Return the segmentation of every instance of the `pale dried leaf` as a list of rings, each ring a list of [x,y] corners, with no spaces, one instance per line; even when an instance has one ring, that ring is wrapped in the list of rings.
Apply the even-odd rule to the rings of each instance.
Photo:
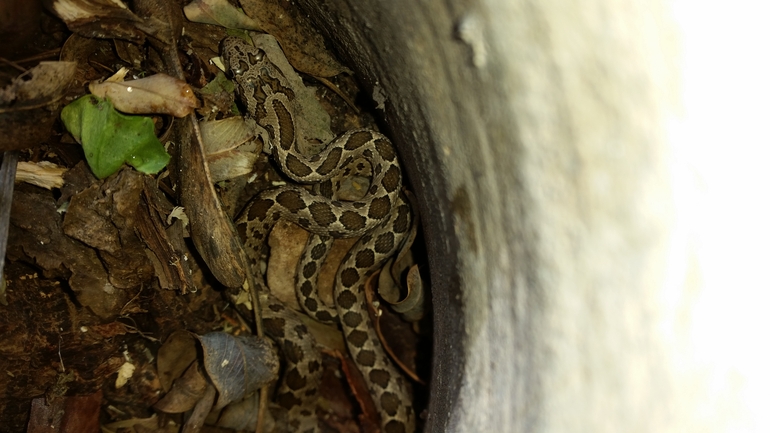
[[[233,6],[226,0],[195,0],[184,7],[184,13],[188,20],[199,23],[218,25],[224,27],[233,29],[262,30],[257,22],[247,16]]]
[[[252,119],[248,119],[238,116],[234,116],[220,120],[200,122],[201,134],[203,140],[204,150],[207,156],[221,152],[225,152],[230,151],[253,139],[256,135],[255,131],[257,126],[256,122]],[[241,149],[244,150],[251,150],[257,153],[262,150],[257,150],[255,145],[250,149]]]
[[[378,293],[384,300],[393,305],[393,310],[401,314],[406,321],[416,322],[424,316],[424,289],[422,280],[411,248],[416,238],[419,221],[419,216],[413,195],[407,190],[406,194],[413,210],[413,217],[409,233],[396,257],[389,260],[384,267],[379,277],[378,286]],[[405,279],[406,287],[402,288],[400,283],[405,272],[407,274]]]
[[[132,14],[127,6],[119,0],[56,0],[52,2],[52,7],[54,11],[60,18],[66,22],[88,20],[98,16],[105,16],[109,15],[111,11],[119,11],[122,13]]]
[[[65,23],[69,30],[84,37],[105,39],[118,38],[143,44],[148,34],[166,43],[170,43],[168,32],[168,21],[149,14],[144,19],[135,14],[120,1],[116,0],[50,0],[51,8]]]
[[[213,183],[234,178],[251,172],[262,149],[261,141],[255,139],[256,131],[259,127],[253,119],[247,119],[237,116],[224,119],[200,123],[203,142],[210,173]]]
[[[267,283],[272,294],[287,306],[295,310],[300,309],[295,292],[295,279],[297,264],[306,244],[308,237],[308,232],[294,224],[281,220],[275,224],[269,236],[268,243],[271,252],[267,272]]]
[[[303,251],[308,238],[308,232],[293,223],[281,220],[276,223],[269,236],[268,243],[271,252],[267,270],[267,283],[272,294],[292,309],[300,310],[296,294],[296,273],[298,262]],[[322,263],[317,282],[319,297],[321,301],[330,306],[334,305],[333,296],[333,288],[337,271],[346,254],[359,238],[351,238],[347,239],[335,239],[326,260]]]
[[[173,208],[172,212],[168,215],[166,223],[170,226],[174,218],[178,219],[182,222],[185,228],[189,223],[189,219],[185,213],[184,208],[180,206],[177,206]]]
[[[183,117],[193,112],[200,104],[190,86],[185,82],[164,74],[157,74],[152,76],[136,80],[121,82],[90,83],[89,88],[92,94],[101,97],[108,97],[119,111],[135,114],[152,113],[170,114],[176,117]]]
[[[232,152],[217,154],[211,157],[207,158],[209,169],[211,176],[211,181],[215,183],[227,180],[250,173],[253,169],[259,155],[252,152],[244,152],[237,150],[233,150]]]
[[[115,82],[119,83],[125,81],[125,78],[129,71],[126,67],[121,67],[117,72],[105,80],[104,82]]]

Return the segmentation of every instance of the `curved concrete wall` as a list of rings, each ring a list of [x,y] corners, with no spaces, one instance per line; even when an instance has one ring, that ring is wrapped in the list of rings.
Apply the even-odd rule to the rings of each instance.
[[[691,316],[703,294],[702,262],[693,247],[687,211],[681,211],[694,175],[679,157],[672,119],[683,119],[681,67],[688,60],[681,49],[679,3],[616,1],[531,2],[519,0],[439,1],[301,0],[301,5],[321,24],[372,94],[386,96],[384,118],[406,164],[409,177],[420,203],[428,246],[436,321],[435,356],[427,431],[576,432],[724,431],[747,420],[757,425],[737,378],[694,352],[693,327],[700,319]],[[708,393],[725,380],[725,399],[738,403],[721,405],[722,397]]]

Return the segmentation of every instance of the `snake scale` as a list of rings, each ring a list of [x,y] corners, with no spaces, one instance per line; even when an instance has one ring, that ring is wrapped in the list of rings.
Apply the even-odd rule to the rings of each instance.
[[[363,285],[386,259],[396,252],[409,231],[412,216],[410,207],[401,189],[401,171],[393,144],[380,133],[365,129],[347,131],[329,142],[321,152],[311,157],[305,157],[297,150],[297,124],[292,106],[296,91],[264,51],[239,38],[229,37],[222,42],[222,56],[236,86],[237,95],[249,114],[267,131],[272,156],[286,175],[298,183],[321,185],[363,160],[368,161],[371,171],[371,182],[366,195],[359,201],[349,202],[336,200],[328,194],[310,191],[300,185],[289,184],[260,192],[246,207],[236,222],[236,228],[242,238],[261,292],[266,292],[264,279],[258,264],[270,231],[277,220],[286,219],[313,233],[299,266],[300,298],[305,309],[322,321],[335,321],[334,311],[320,307],[314,295],[318,268],[328,252],[331,238],[361,237],[345,257],[337,272],[334,293],[336,320],[340,323],[350,353],[365,379],[381,419],[382,431],[386,433],[412,433],[415,428],[415,417],[411,402],[409,384],[383,350],[368,313]],[[263,308],[267,331],[282,347],[289,366],[279,393],[279,402],[289,410],[289,416],[302,418],[293,422],[297,431],[315,431],[305,401],[311,401],[317,393],[319,368],[317,355],[312,355],[306,329],[291,319],[281,304],[272,300]]]

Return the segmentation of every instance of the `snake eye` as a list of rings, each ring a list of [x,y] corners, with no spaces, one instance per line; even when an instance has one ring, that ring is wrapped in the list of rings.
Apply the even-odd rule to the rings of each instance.
[[[230,65],[229,72],[233,78],[242,75],[249,69],[249,65],[247,64],[241,59],[240,61],[231,63]]]
[[[249,59],[249,60],[252,65],[262,61],[265,57],[265,53],[262,49],[258,49],[254,52],[252,52],[248,53]]]

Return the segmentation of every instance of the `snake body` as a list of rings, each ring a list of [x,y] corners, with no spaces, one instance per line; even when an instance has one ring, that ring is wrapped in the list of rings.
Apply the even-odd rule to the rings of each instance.
[[[415,427],[415,418],[411,403],[409,385],[384,352],[368,314],[363,285],[385,260],[396,252],[409,231],[412,216],[410,207],[401,189],[401,171],[394,147],[384,135],[368,129],[351,130],[330,141],[321,152],[311,157],[304,157],[297,149],[298,133],[292,105],[296,92],[264,51],[236,38],[227,38],[222,43],[222,55],[236,85],[237,94],[249,113],[267,132],[272,155],[284,173],[298,183],[321,185],[363,160],[367,161],[371,170],[371,182],[365,198],[352,202],[340,201],[318,191],[312,192],[299,185],[287,185],[261,192],[250,202],[235,224],[255,270],[271,229],[277,220],[286,219],[313,233],[299,266],[299,291],[304,308],[320,321],[339,321],[351,356],[364,376],[381,418],[382,430],[387,433],[412,433]],[[362,237],[346,255],[336,275],[334,294],[336,312],[320,305],[314,295],[318,268],[328,252],[331,238]],[[283,390],[298,408],[306,395],[315,393],[310,364],[306,358],[289,360],[296,374],[294,385]],[[282,345],[301,344],[293,337],[298,333],[266,327],[272,336],[274,332],[283,335]],[[265,290],[264,276],[256,271],[259,289]],[[269,310],[265,317],[271,319]]]
[[[311,433],[319,432],[317,422],[314,418],[315,412],[315,403],[318,397],[318,389],[316,385],[320,382],[322,373],[322,362],[320,354],[316,349],[315,340],[294,312],[286,307],[276,298],[264,292],[264,299],[260,300],[263,324],[266,331],[278,345],[286,361],[287,366],[284,373],[284,377],[277,391],[276,403],[287,411],[288,425],[294,432]]]

